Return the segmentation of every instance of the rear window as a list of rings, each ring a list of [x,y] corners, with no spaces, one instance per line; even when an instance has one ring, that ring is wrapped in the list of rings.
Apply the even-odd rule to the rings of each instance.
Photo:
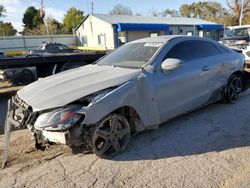
[[[231,51],[226,47],[222,45],[217,45],[217,46],[222,53],[230,53]]]
[[[199,41],[199,43],[198,44],[202,51],[203,57],[207,57],[211,56],[220,55],[221,53],[217,47],[213,44],[209,42],[205,41]]]

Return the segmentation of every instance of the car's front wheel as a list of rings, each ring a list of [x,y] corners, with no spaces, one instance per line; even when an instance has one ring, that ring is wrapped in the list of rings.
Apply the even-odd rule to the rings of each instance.
[[[125,150],[129,142],[131,132],[129,123],[127,119],[123,116],[116,114],[111,114],[105,118],[98,124],[96,126],[93,132],[92,139],[92,149],[93,151],[98,157],[103,158],[111,158]]]
[[[240,95],[241,91],[242,93],[243,88],[243,84],[242,79],[240,75],[239,75],[234,74],[230,76],[223,99],[224,102],[234,102],[239,99]]]

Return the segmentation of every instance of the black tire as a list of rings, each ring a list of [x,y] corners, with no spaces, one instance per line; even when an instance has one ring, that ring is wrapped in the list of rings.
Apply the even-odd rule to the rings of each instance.
[[[228,81],[228,83],[225,89],[222,100],[223,103],[233,103],[239,99],[240,95],[243,90],[243,84],[242,77],[239,75],[234,74],[232,75],[231,75]]]
[[[22,70],[15,72],[16,73],[12,76],[11,81],[13,85],[18,85],[16,86],[23,85],[27,85],[35,81],[36,79],[34,75],[31,70],[27,69],[22,69]]]
[[[126,118],[123,116],[116,114],[111,114],[98,123],[93,130],[91,140],[91,146],[93,153],[95,153],[98,157],[106,159],[112,158],[125,150],[129,142],[131,133],[130,126]]]

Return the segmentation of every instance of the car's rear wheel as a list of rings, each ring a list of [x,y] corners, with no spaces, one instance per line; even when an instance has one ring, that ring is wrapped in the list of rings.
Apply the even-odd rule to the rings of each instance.
[[[126,118],[120,115],[116,114],[111,114],[102,120],[95,128],[93,132],[94,132],[92,138],[92,149],[93,151],[98,157],[103,158],[111,158],[125,150],[129,142],[131,133],[130,126]]]
[[[230,102],[232,103],[239,99],[240,95],[241,91],[242,93],[243,88],[243,84],[242,79],[240,75],[232,74],[234,75],[231,75],[228,81],[228,82],[225,93],[223,99],[224,97],[223,101],[226,102]]]

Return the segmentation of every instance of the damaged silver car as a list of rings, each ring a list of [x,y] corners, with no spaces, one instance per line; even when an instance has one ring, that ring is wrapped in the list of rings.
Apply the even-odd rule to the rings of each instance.
[[[33,135],[37,148],[43,148],[49,143],[59,143],[66,144],[73,148],[84,145],[98,156],[104,158],[109,158],[123,151],[129,143],[131,134],[146,129],[156,128],[162,123],[180,115],[214,102],[221,100],[228,102],[237,100],[243,87],[242,79],[244,64],[244,56],[212,40],[203,38],[183,36],[161,36],[137,40],[124,45],[94,64],[78,68],[36,81],[20,90],[10,103],[10,108],[8,122],[17,127],[27,127]]]

